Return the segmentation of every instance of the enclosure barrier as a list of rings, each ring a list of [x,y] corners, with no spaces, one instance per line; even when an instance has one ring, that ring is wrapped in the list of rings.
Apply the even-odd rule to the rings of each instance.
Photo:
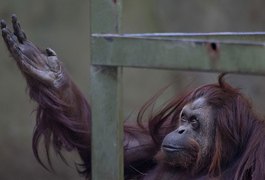
[[[122,94],[121,84],[122,72],[122,67],[149,68],[180,70],[218,72],[243,73],[256,74],[265,74],[265,32],[243,33],[234,33],[230,32],[220,33],[165,33],[143,34],[119,34],[121,7],[121,0],[91,0],[91,68],[90,72],[91,82],[90,86],[91,90],[92,120],[92,180],[123,180],[123,121],[121,100]]]

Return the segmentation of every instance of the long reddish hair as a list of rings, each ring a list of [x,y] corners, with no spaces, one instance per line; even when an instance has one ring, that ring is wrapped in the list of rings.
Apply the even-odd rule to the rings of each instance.
[[[54,170],[50,158],[50,144],[54,149],[55,153],[60,156],[63,161],[67,164],[67,163],[62,153],[63,148],[68,151],[77,150],[83,162],[81,163],[76,163],[76,167],[79,173],[86,176],[87,178],[90,176],[91,166],[91,149],[90,137],[91,132],[90,128],[91,116],[91,112],[90,107],[83,95],[72,81],[69,80],[68,88],[72,91],[66,95],[72,96],[72,102],[66,102],[60,99],[62,95],[58,94],[58,92],[53,89],[48,87],[44,84],[42,84],[35,80],[27,78],[27,82],[29,86],[29,94],[31,98],[38,102],[38,106],[36,110],[36,124],[34,130],[32,143],[33,153],[40,164],[47,170]],[[39,151],[39,143],[43,140],[44,144],[44,148],[48,163],[48,167],[42,160]],[[79,107],[79,108],[73,108],[73,106]],[[75,112],[72,110],[75,109]]]
[[[253,178],[254,179],[265,179],[265,126],[264,122],[257,117],[253,110],[250,102],[242,94],[238,89],[234,88],[224,81],[224,74],[219,76],[219,83],[205,85],[185,94],[179,98],[174,98],[169,102],[159,111],[149,116],[149,125],[148,130],[157,148],[160,149],[160,146],[164,137],[178,126],[179,115],[183,107],[188,103],[200,97],[204,97],[209,105],[213,107],[214,111],[214,119],[215,129],[213,151],[210,157],[208,168],[208,177],[221,177],[225,173],[230,173],[230,178],[234,177],[237,180]],[[143,109],[140,113],[142,118],[148,106],[153,105],[151,100]],[[140,125],[141,123],[141,118],[137,120]],[[229,171],[229,169],[233,169],[233,171]]]

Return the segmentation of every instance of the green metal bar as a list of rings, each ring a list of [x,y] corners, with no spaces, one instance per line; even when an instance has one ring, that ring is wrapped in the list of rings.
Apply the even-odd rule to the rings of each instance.
[[[121,25],[120,23],[121,15],[121,6],[122,0],[90,0],[90,13],[91,11],[90,17],[91,23],[90,21],[91,27],[91,33],[118,33]]]
[[[185,39],[174,36],[152,36],[148,37],[144,36],[122,35],[93,35],[94,54],[99,54],[99,51],[106,52],[96,57],[93,63],[98,65],[119,66],[127,67],[169,69],[171,69],[205,71],[213,71],[260,74],[265,74],[265,41],[254,41],[258,37],[264,39],[265,35],[229,35],[230,39],[224,39],[219,35],[211,35],[211,38],[201,39],[201,36],[186,36]]]
[[[119,111],[121,106],[121,91],[121,70],[117,73],[117,67],[92,66],[91,68],[92,108],[92,115],[93,119],[92,130],[93,137],[92,162],[92,176],[94,180],[118,180],[123,179],[123,148],[122,144],[123,140],[123,126],[122,115]]]
[[[91,36],[95,37],[116,38],[139,38],[144,39],[157,38],[155,39],[162,38],[160,39],[170,38],[171,40],[176,39],[197,39],[206,40],[210,39],[221,40],[240,40],[253,41],[264,42],[265,40],[265,32],[213,32],[209,33],[152,33],[132,34],[101,34],[95,33]]]
[[[104,51],[95,51],[95,47],[91,43],[91,62],[92,64],[90,72],[91,84],[90,83],[91,93],[92,119],[92,180],[123,180],[123,119],[120,112],[121,108],[121,79],[122,71],[120,67],[97,66],[94,63],[100,54],[104,54]],[[91,12],[91,33],[118,33],[120,25],[121,0],[90,0]]]

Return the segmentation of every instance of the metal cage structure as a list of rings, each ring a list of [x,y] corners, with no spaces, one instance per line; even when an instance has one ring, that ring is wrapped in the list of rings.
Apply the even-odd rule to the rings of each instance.
[[[122,67],[148,68],[199,71],[261,74],[265,74],[265,32],[239,32],[235,33],[231,32],[211,33],[160,33],[138,34],[120,34],[119,29],[120,29],[121,9],[122,0],[90,0],[91,20],[91,58],[90,79],[92,115],[92,180],[123,180],[123,120],[121,99],[122,95]]]

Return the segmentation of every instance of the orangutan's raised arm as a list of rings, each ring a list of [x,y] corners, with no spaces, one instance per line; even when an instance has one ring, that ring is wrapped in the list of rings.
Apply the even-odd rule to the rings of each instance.
[[[36,123],[33,138],[33,150],[36,157],[41,164],[41,161],[38,154],[38,146],[41,136],[43,136],[47,153],[51,143],[59,155],[62,148],[69,150],[77,149],[81,156],[85,164],[86,170],[90,171],[90,120],[91,116],[90,112],[90,108],[86,100],[64,69],[63,65],[53,50],[49,48],[42,50],[40,49],[28,40],[19,23],[16,16],[12,16],[13,33],[7,26],[4,20],[1,21],[1,29],[3,38],[8,49],[26,80],[29,88],[29,96],[38,103]]]
[[[33,151],[38,161],[45,167],[40,158],[38,151],[38,147],[41,137],[43,137],[49,164],[52,168],[49,157],[49,145],[52,144],[56,152],[61,156],[61,150],[65,149],[69,151],[74,150],[78,151],[84,164],[82,164],[79,172],[85,175],[89,180],[91,169],[91,140],[90,142],[91,132],[90,128],[91,120],[91,113],[89,105],[84,97],[65,70],[61,62],[54,51],[49,48],[42,50],[28,40],[19,23],[16,16],[13,14],[12,19],[13,32],[7,26],[5,21],[1,20],[1,29],[3,38],[8,49],[26,80],[28,85],[29,93],[30,97],[38,103],[36,122],[33,138]],[[141,175],[154,166],[153,158],[155,151],[160,148],[155,146],[147,128],[139,126],[139,124],[131,125],[125,124],[124,148],[125,162],[125,178],[128,179]]]

